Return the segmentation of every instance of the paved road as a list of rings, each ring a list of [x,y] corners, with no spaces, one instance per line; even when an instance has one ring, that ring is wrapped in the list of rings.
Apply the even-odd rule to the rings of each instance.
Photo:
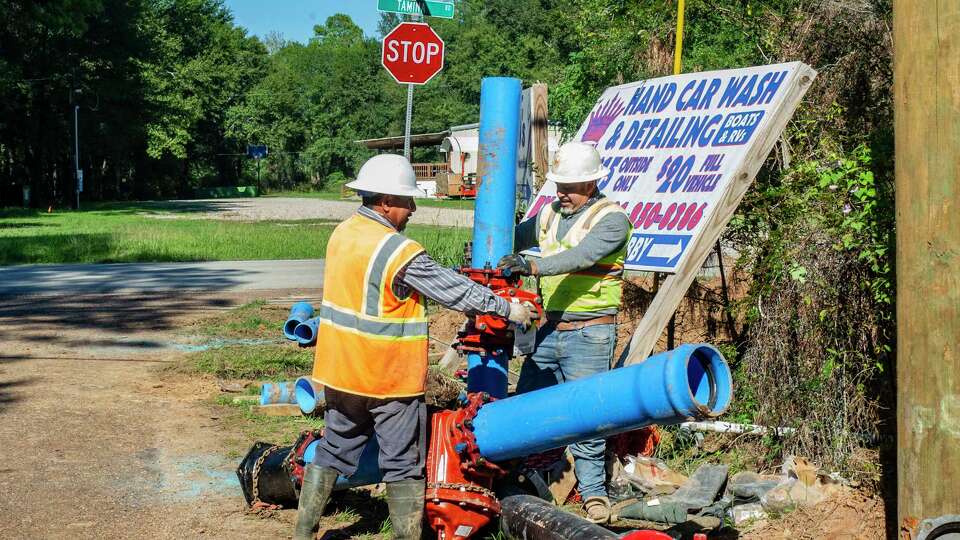
[[[55,265],[31,265],[0,267],[0,297],[24,295],[70,295],[183,291],[197,291],[216,292],[255,290],[304,289],[322,287],[324,261],[320,260],[268,260],[264,261],[229,261],[186,263],[81,264]]]
[[[359,200],[347,200],[341,201],[304,198],[265,197],[255,198],[167,201],[156,203],[157,210],[149,213],[150,217],[161,219],[207,219],[248,221],[325,219],[333,221],[341,221],[355,213],[359,205]],[[473,227],[473,209],[429,207],[420,205],[411,220],[411,224],[420,225]]]

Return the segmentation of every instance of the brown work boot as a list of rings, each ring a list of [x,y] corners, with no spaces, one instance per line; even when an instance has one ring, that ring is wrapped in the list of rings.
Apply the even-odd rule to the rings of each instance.
[[[425,497],[425,480],[419,480],[405,480],[386,484],[387,499],[394,540],[421,540],[422,525]]]
[[[604,496],[591,496],[584,501],[583,508],[587,515],[587,518],[590,522],[598,524],[604,524],[608,522],[610,518],[610,503],[608,498]]]
[[[296,525],[293,540],[314,540],[318,525],[337,479],[338,473],[332,469],[311,464],[306,464],[304,471],[304,477],[300,494]]]

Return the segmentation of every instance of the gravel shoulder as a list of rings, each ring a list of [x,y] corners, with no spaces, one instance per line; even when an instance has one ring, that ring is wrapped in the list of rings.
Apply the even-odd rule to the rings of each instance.
[[[218,199],[179,201],[167,201],[162,204],[169,212],[150,213],[145,215],[160,219],[207,219],[245,221],[283,220],[315,220],[320,219],[338,221],[345,219],[354,213],[359,205],[359,201],[336,201],[306,198],[269,197],[265,198]],[[473,210],[468,210],[420,206],[409,223],[419,225],[473,227]]]

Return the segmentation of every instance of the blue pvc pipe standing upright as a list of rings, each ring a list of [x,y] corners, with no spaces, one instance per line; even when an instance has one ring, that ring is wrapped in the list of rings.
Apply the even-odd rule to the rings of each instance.
[[[479,133],[478,190],[474,218],[473,243],[471,267],[476,268],[495,267],[501,257],[512,253],[515,223],[517,154],[519,137],[519,122],[521,95],[521,81],[517,78],[489,77],[482,79]],[[468,355],[468,392],[486,392],[497,398],[506,397],[509,351],[499,350],[496,355],[483,356],[472,353]]]

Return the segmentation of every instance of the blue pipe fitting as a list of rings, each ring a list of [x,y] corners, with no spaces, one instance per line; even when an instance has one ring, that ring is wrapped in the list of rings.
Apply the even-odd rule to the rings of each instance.
[[[283,327],[283,332],[285,337],[290,340],[295,340],[297,339],[294,333],[297,325],[306,321],[312,317],[314,313],[313,305],[305,301],[301,301],[294,304],[291,308],[290,313]]]
[[[280,382],[276,383],[266,382],[261,385],[260,401],[259,402],[260,405],[282,404],[292,404],[296,402],[294,392],[295,382]]]
[[[471,267],[476,268],[495,267],[501,257],[512,253],[515,223],[517,154],[519,137],[519,115],[521,99],[521,81],[515,78],[499,77],[488,77],[481,80],[481,92],[478,164],[478,190],[475,208]],[[468,392],[487,392],[495,398],[506,398],[509,352],[499,348],[488,355],[469,353],[468,358]]]
[[[363,486],[380,483],[383,477],[379,467],[379,447],[375,436],[371,436],[360,457],[356,471],[348,477],[342,475],[338,476],[334,489],[340,490]],[[304,450],[303,459],[305,463],[312,463],[316,455],[316,448],[320,441],[314,441]]]
[[[302,322],[295,327],[294,331],[294,335],[298,343],[302,346],[307,346],[312,344],[316,341],[320,318],[318,317],[314,317]]]
[[[308,416],[315,415],[321,412],[325,409],[325,404],[324,391],[322,386],[315,385],[309,377],[301,377],[296,380],[294,384],[294,398],[303,415]]]
[[[521,457],[585,440],[607,437],[653,424],[670,425],[693,419],[699,420],[716,417],[726,410],[732,398],[732,377],[728,366],[718,350],[706,344],[689,344],[651,357],[640,364],[618,369],[486,404],[479,411],[474,421],[474,431],[480,454],[491,461],[497,462]]]

